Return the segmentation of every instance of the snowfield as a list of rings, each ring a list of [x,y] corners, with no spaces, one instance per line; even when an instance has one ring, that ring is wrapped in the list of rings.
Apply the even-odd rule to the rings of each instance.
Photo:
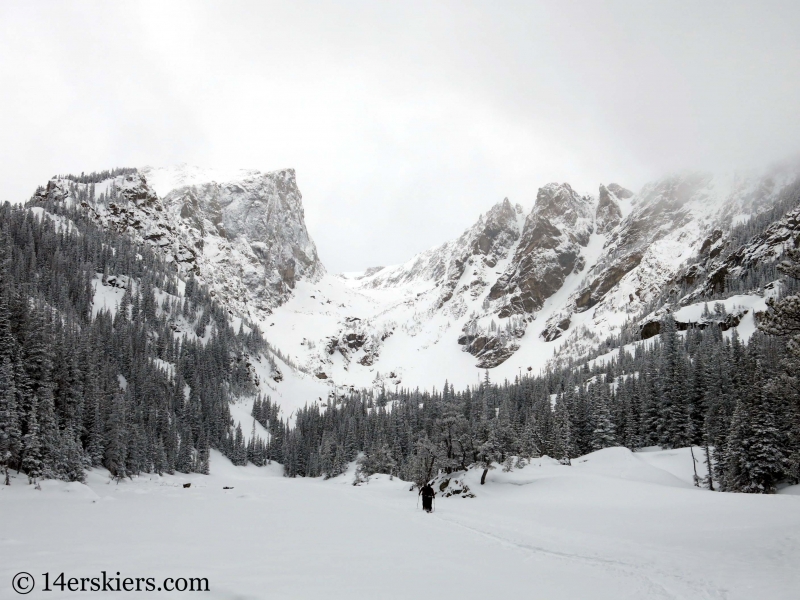
[[[480,471],[471,471],[463,477],[477,498],[437,498],[433,515],[419,511],[410,484],[378,474],[361,486],[352,486],[353,470],[332,480],[283,478],[280,465],[236,467],[214,451],[209,475],[144,476],[114,484],[103,469],[89,472],[86,485],[45,480],[38,491],[21,475],[13,478],[11,487],[0,486],[0,598],[16,597],[10,587],[13,574],[26,570],[38,580],[36,590],[27,597],[85,597],[87,593],[42,593],[42,572],[69,577],[96,577],[104,570],[125,577],[207,577],[211,591],[202,597],[233,599],[292,598],[447,598],[636,599],[655,598],[796,599],[800,583],[800,498],[797,485],[772,496],[712,493],[692,487],[692,461],[688,449],[631,452],[623,448],[610,448],[579,458],[568,468],[545,457],[514,471],[490,470],[486,486],[479,485]],[[91,597],[118,597],[120,593],[96,592]]]
[[[475,368],[476,358],[462,350],[457,341],[463,324],[445,314],[430,310],[426,304],[433,289],[420,285],[403,290],[363,288],[358,281],[325,274],[317,283],[299,282],[290,300],[266,319],[257,321],[266,338],[309,372],[323,371],[327,379],[313,381],[315,377],[295,372],[295,378],[303,379],[310,396],[303,398],[285,392],[280,402],[286,414],[319,397],[325,398],[328,389],[368,388],[384,385],[391,389],[397,385],[408,388],[441,389],[446,379],[458,388],[480,383],[484,372]],[[522,374],[538,374],[558,352],[571,350],[566,344],[573,339],[566,335],[552,342],[547,342],[540,336],[549,319],[580,286],[584,274],[574,273],[567,277],[561,289],[548,299],[519,342],[520,349],[506,361],[490,371],[492,381],[512,380]],[[338,351],[328,355],[324,348],[329,338],[347,331],[346,320],[355,317],[366,324],[366,331],[392,331],[392,335],[381,342],[379,354],[370,366],[359,364],[363,351],[354,352],[351,359],[345,360]],[[746,311],[736,329],[741,339],[746,342],[756,330],[755,313],[766,311],[766,298],[756,294],[733,296],[729,299],[694,303],[674,312],[677,320],[698,322],[705,307],[713,311],[715,304],[722,304],[728,312]],[[583,328],[594,333],[596,341],[622,325],[630,315],[593,309],[572,315],[572,330]],[[589,257],[595,256],[602,246],[603,236],[593,235],[586,252]],[[626,351],[633,353],[637,345],[654,343],[652,338],[626,345]],[[641,322],[663,318],[663,309],[643,318]],[[590,363],[619,355],[616,349]],[[479,298],[467,305],[472,309],[481,304]],[[732,327],[723,334],[729,338],[734,333]],[[274,389],[289,388],[279,383]]]

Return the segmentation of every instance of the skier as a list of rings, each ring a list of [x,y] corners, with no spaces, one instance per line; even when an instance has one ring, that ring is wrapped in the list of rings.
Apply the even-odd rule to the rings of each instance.
[[[420,490],[419,494],[422,496],[423,504],[423,510],[429,513],[432,512],[432,503],[435,493],[433,489],[429,483],[426,483]]]

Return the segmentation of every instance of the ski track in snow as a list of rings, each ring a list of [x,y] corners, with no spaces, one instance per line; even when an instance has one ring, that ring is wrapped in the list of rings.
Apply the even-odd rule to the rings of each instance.
[[[378,474],[359,487],[352,486],[353,470],[331,480],[282,478],[280,465],[236,467],[212,450],[211,475],[146,475],[114,484],[103,469],[90,471],[86,484],[43,481],[41,492],[28,485],[24,476],[13,477],[11,487],[0,486],[0,597],[6,597],[13,573],[66,573],[67,578],[95,576],[103,570],[132,577],[209,577],[211,592],[206,597],[224,599],[457,597],[464,600],[492,597],[516,597],[542,599],[622,599],[787,600],[795,598],[800,579],[800,497],[795,486],[772,496],[714,493],[693,488],[689,449],[632,453],[624,448],[611,448],[582,457],[568,468],[543,457],[509,473],[495,468],[481,487],[478,469],[461,476],[477,498],[438,498],[431,516],[416,509],[417,495],[405,482]],[[86,593],[42,594],[40,588],[28,597],[86,597]],[[120,594],[92,593],[92,598],[116,597]]]
[[[477,527],[471,526],[459,521],[438,516],[443,520],[473,532],[478,535],[521,550],[529,554],[537,554],[585,564],[589,566],[614,569],[620,575],[643,581],[648,591],[648,597],[657,598],[687,598],[689,593],[699,592],[708,598],[726,598],[724,591],[712,588],[704,583],[691,582],[677,574],[663,572],[651,564],[634,563],[594,556],[571,553],[560,552],[494,534]],[[654,581],[653,576],[646,573],[647,569],[655,572],[659,577],[673,579],[682,587],[687,588],[677,594],[669,591],[664,585]]]

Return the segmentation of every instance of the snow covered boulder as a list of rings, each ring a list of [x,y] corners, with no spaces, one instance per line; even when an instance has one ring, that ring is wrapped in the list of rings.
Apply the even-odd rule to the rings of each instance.
[[[459,496],[463,498],[474,498],[475,496],[470,490],[469,486],[464,482],[463,477],[456,477],[442,476],[442,479],[433,487],[441,497]]]

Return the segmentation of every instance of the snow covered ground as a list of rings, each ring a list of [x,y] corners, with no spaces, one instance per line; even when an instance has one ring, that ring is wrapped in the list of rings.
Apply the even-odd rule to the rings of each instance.
[[[368,388],[383,384],[393,389],[396,381],[408,388],[441,389],[446,378],[458,388],[479,383],[484,371],[475,368],[476,358],[462,350],[457,341],[467,316],[459,319],[431,308],[433,288],[421,284],[399,289],[372,289],[360,287],[360,282],[326,274],[318,283],[299,282],[292,298],[259,324],[267,339],[310,372],[316,370],[324,371],[327,378],[316,390],[311,381],[305,384],[313,395],[308,398],[294,398],[291,393],[285,393],[286,413],[324,394],[326,386],[336,385]],[[490,372],[493,381],[511,380],[530,371],[536,375],[571,338],[566,336],[548,343],[540,336],[551,315],[560,309],[567,297],[579,288],[583,275],[575,272],[567,277],[561,289],[548,299],[519,342],[521,348],[505,362]],[[329,356],[324,349],[328,339],[347,330],[346,320],[357,316],[369,332],[393,331],[392,335],[380,343],[380,353],[369,367],[359,364],[363,351],[355,352],[348,362],[336,352]],[[594,307],[588,311],[572,314],[571,331],[583,328],[598,333],[599,339],[622,324],[630,315],[623,312],[600,312]],[[720,302],[728,312],[747,311],[736,328],[742,340],[747,341],[756,329],[754,313],[766,310],[765,298],[758,295],[739,295]],[[713,311],[715,302],[690,304],[675,313],[678,320],[697,321],[706,305]],[[593,235],[586,256],[593,257],[602,246],[603,236]],[[467,303],[470,310],[479,306],[480,297]],[[642,320],[658,320],[663,310]],[[642,341],[625,347],[630,352]],[[734,333],[732,329],[724,333],[729,337]],[[607,354],[616,357],[618,349]]]
[[[743,598],[796,599],[800,583],[800,497],[797,486],[774,496],[711,493],[691,486],[692,464],[688,449],[631,453],[623,448],[611,448],[576,459],[570,468],[544,458],[513,472],[491,471],[483,487],[476,471],[464,477],[477,498],[438,498],[434,514],[421,513],[408,483],[378,475],[362,486],[352,487],[352,471],[332,480],[282,478],[280,467],[235,467],[216,452],[212,457],[212,475],[145,476],[115,484],[100,469],[90,473],[86,484],[45,481],[37,491],[18,475],[10,487],[0,486],[0,597],[12,598],[11,578],[22,570],[37,578],[37,589],[27,597],[85,597],[87,593],[42,593],[41,573],[65,573],[67,577],[96,577],[103,570],[131,577],[207,577],[212,598],[469,598],[510,597],[550,599]],[[119,593],[97,593],[90,597],[119,597]]]

